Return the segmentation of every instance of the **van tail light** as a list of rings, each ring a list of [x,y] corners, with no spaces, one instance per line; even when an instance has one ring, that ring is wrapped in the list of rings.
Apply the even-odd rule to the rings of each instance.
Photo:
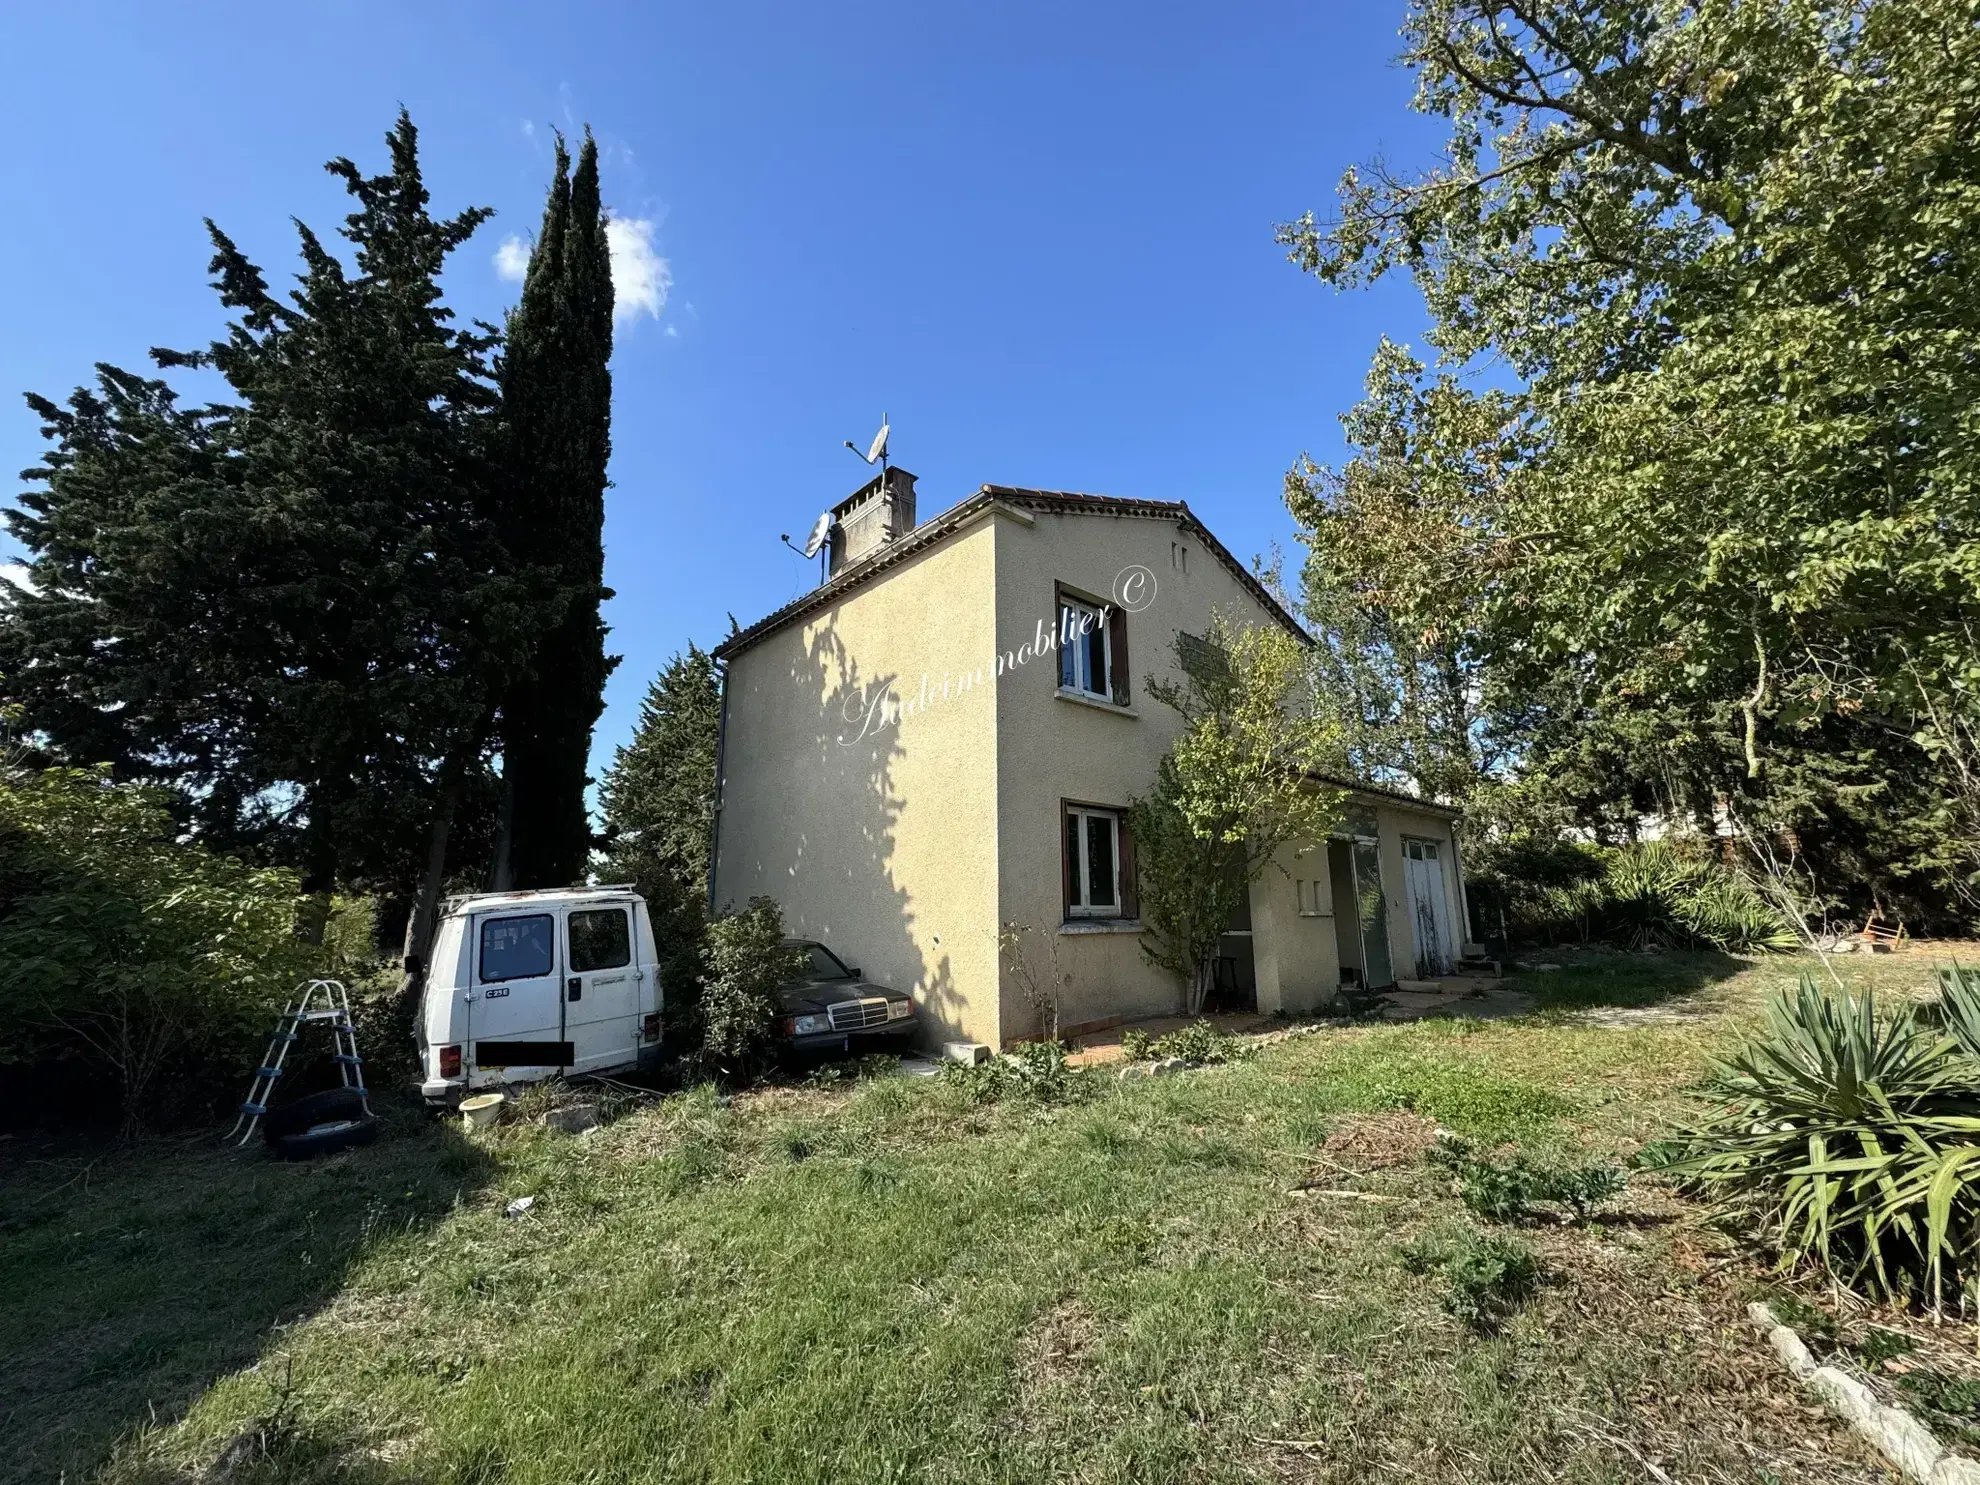
[[[462,1048],[458,1045],[447,1045],[439,1048],[439,1077],[449,1079],[460,1076],[462,1069]]]
[[[658,1012],[646,1014],[642,1019],[642,1035],[647,1040],[658,1040],[661,1034],[661,1018]]]

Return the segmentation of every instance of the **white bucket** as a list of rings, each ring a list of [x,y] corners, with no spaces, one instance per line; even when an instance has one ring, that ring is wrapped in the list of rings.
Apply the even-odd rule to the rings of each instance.
[[[477,1095],[463,1100],[459,1106],[465,1128],[472,1130],[487,1127],[495,1121],[506,1098],[501,1092]]]

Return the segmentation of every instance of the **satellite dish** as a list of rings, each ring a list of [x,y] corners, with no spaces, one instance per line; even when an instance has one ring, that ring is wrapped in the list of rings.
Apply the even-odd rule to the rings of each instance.
[[[832,521],[831,511],[827,511],[820,516],[811,531],[803,548],[803,554],[807,559],[816,556],[826,541]]]
[[[850,441],[845,441],[845,446],[853,451],[867,464],[884,463],[887,455],[887,448],[890,426],[886,416],[883,412],[883,422],[866,453],[861,454],[857,446]]]

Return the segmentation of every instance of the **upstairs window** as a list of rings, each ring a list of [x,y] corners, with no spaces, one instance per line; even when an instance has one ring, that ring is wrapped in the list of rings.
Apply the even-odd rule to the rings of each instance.
[[[1060,687],[1111,700],[1109,638],[1104,617],[1098,607],[1062,596],[1059,605]]]
[[[1085,598],[1061,589],[1058,598],[1059,685],[1062,690],[1123,706],[1129,703],[1125,612],[1118,607]]]

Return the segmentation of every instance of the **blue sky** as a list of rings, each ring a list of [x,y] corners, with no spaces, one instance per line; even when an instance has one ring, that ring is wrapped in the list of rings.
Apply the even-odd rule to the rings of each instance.
[[[446,287],[460,312],[495,319],[516,293],[502,273],[503,242],[534,230],[550,163],[549,129],[594,128],[627,271],[615,358],[614,455],[606,532],[614,648],[624,655],[598,736],[598,763],[626,738],[652,672],[690,639],[706,645],[797,595],[816,571],[781,546],[867,473],[843,447],[892,416],[894,461],[918,474],[923,518],[992,482],[1187,501],[1241,558],[1280,543],[1296,562],[1280,477],[1303,448],[1331,459],[1378,336],[1417,340],[1424,316],[1407,285],[1342,296],[1291,268],[1271,238],[1275,222],[1329,206],[1340,170],[1358,160],[1422,163],[1439,140],[1433,124],[1407,111],[1411,79],[1393,64],[1401,4],[834,4],[728,2],[717,5],[320,4],[305,6],[12,5],[0,27],[13,66],[0,105],[10,146],[0,164],[11,229],[0,238],[0,462],[10,474],[39,458],[40,438],[18,392],[64,395],[101,359],[141,367],[149,345],[201,345],[219,329],[200,217],[211,215],[280,282],[295,266],[292,215],[329,234],[345,207],[321,162],[340,153],[375,171],[397,107],[412,110],[437,210],[491,204],[499,214],[457,257]]]

